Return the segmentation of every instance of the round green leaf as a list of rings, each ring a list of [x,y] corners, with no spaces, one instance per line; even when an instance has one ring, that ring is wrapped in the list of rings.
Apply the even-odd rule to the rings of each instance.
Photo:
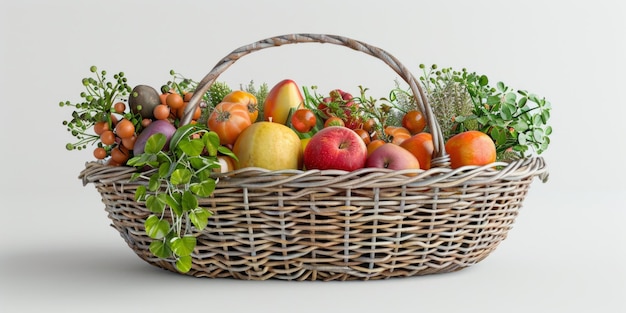
[[[196,197],[193,193],[189,191],[185,191],[182,196],[182,207],[183,211],[189,211],[194,209],[198,207],[198,201]]]
[[[198,156],[203,152],[204,148],[204,144],[202,140],[200,139],[184,139],[186,140],[181,140],[179,147],[183,152],[189,156]]]
[[[192,260],[191,256],[181,256],[177,258],[175,266],[181,273],[187,273],[191,268],[192,264]]]
[[[183,212],[182,211],[182,197],[180,192],[173,192],[173,193],[166,195],[164,195],[164,200],[170,207],[177,216],[181,216]]]
[[[191,171],[185,168],[181,168],[173,171],[170,178],[170,182],[174,185],[177,185],[186,184],[190,182],[192,176]]]
[[[192,253],[196,246],[197,241],[195,237],[191,236],[186,236],[182,237],[173,237],[170,241],[170,245],[174,253],[178,256],[188,256]]]
[[[162,220],[155,215],[151,215],[151,216],[147,218],[144,224],[146,233],[150,238],[157,239],[161,239],[165,237],[169,233],[170,229],[170,224],[166,220]]]
[[[146,143],[144,150],[145,153],[154,154],[155,154],[162,150],[165,145],[167,141],[167,139],[165,135],[161,133],[155,133],[155,134],[149,137]]]
[[[152,253],[154,255],[160,258],[168,258],[172,256],[172,252],[171,250],[165,242],[161,240],[157,240],[159,241],[155,241],[151,242],[149,249]]]
[[[215,189],[216,185],[216,183],[214,179],[208,178],[210,179],[204,180],[200,183],[190,185],[190,190],[195,194],[201,197],[207,197],[211,195]]]
[[[165,200],[165,195],[163,194],[158,194],[156,195],[151,195],[147,197],[146,202],[146,206],[151,212],[159,214],[163,212],[165,208],[166,203]]]
[[[204,208],[198,207],[191,211],[189,215],[190,219],[194,226],[197,230],[203,230],[208,224],[208,218],[212,215],[211,212]]]
[[[141,186],[138,186],[135,192],[134,200],[137,201],[142,200],[145,198],[147,189],[146,188],[144,185],[139,185]]]

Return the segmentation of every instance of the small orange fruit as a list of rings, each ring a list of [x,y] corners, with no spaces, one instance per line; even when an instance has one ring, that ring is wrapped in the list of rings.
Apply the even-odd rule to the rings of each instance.
[[[172,109],[179,109],[183,107],[184,101],[182,96],[176,93],[172,93],[166,96],[166,104]]]
[[[434,146],[431,134],[426,132],[422,132],[417,134],[416,134],[400,143],[400,146],[404,148],[413,154],[418,160],[420,164],[420,168],[426,170],[430,169],[430,167]]]
[[[352,130],[357,133],[364,141],[364,142],[367,146],[371,141],[371,137],[369,133],[365,130],[361,128],[356,128]]]
[[[478,131],[470,130],[472,131],[466,131],[453,136],[445,143],[445,148],[450,157],[451,167],[456,168],[467,165],[475,165],[480,166],[489,164],[496,161],[496,149],[493,140],[485,133]]]
[[[368,144],[367,145],[367,150],[368,156],[371,155],[372,152],[381,146],[386,143],[386,142],[381,139],[374,139]]]
[[[422,132],[425,128],[426,124],[426,120],[423,114],[419,111],[415,110],[411,110],[406,113],[403,117],[402,122],[402,126],[409,130],[412,134],[416,134]]]

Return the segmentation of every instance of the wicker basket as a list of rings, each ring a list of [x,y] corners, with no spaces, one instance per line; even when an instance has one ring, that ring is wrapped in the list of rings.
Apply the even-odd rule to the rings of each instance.
[[[417,176],[408,177],[405,172],[370,168],[350,172],[326,170],[290,171],[269,171],[257,168],[247,168],[218,175],[219,181],[212,197],[201,200],[200,205],[213,211],[208,227],[197,235],[197,246],[194,252],[192,269],[186,274],[198,277],[225,277],[249,280],[365,280],[412,276],[456,271],[477,263],[489,255],[508,234],[534,178],[547,178],[547,170],[542,157],[532,157],[509,163],[499,163],[481,167],[449,168],[441,131],[423,92],[413,75],[399,62],[385,51],[362,42],[339,36],[311,34],[292,34],[262,40],[235,50],[216,65],[199,84],[189,107],[197,106],[200,97],[215,81],[220,74],[241,57],[257,50],[288,44],[309,42],[341,45],[373,56],[383,61],[406,81],[417,99],[419,109],[425,113],[434,141],[433,167],[426,171],[416,171]],[[151,240],[144,232],[144,221],[150,214],[143,204],[133,201],[137,186],[148,183],[144,180],[129,181],[136,169],[131,167],[110,167],[97,162],[88,162],[80,175],[84,184],[93,183],[100,193],[113,226],[140,258],[154,265],[177,273],[173,260],[155,258],[148,249]]]

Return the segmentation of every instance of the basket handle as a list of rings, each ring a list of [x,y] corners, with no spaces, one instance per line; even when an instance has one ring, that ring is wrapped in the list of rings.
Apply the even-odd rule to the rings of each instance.
[[[189,123],[194,112],[204,94],[223,72],[243,56],[259,50],[288,44],[303,43],[328,43],[347,47],[362,52],[380,59],[398,74],[409,86],[414,96],[419,110],[424,114],[433,138],[434,151],[431,163],[431,167],[440,167],[448,165],[449,159],[445,151],[443,135],[425,94],[420,85],[408,69],[393,56],[381,49],[359,41],[341,36],[324,34],[288,34],[264,39],[236,49],[217,63],[213,69],[199,82],[193,96],[185,109],[184,115],[180,125],[185,125]]]

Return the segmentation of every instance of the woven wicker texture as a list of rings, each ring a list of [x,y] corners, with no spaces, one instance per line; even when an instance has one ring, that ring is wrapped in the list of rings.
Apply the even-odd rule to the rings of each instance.
[[[199,277],[222,277],[251,280],[279,279],[286,280],[365,280],[412,276],[456,271],[478,263],[490,254],[508,234],[535,177],[546,179],[548,173],[543,159],[537,156],[510,163],[497,163],[481,167],[467,167],[453,170],[448,167],[441,134],[425,96],[413,77],[397,60],[382,50],[345,37],[313,34],[294,34],[266,39],[238,49],[219,62],[199,84],[196,95],[204,93],[222,72],[242,56],[261,49],[293,43],[314,42],[342,45],[371,55],[384,61],[405,80],[418,99],[418,107],[425,112],[435,143],[436,166],[426,171],[393,171],[385,169],[363,169],[352,172],[334,171],[269,171],[257,168],[247,168],[218,175],[219,182],[212,197],[201,200],[200,205],[211,210],[214,214],[205,230],[197,234],[197,247],[194,253],[192,269],[186,274]],[[88,162],[80,175],[84,184],[93,183],[100,194],[113,226],[138,256],[152,265],[176,272],[173,261],[155,258],[148,249],[151,240],[145,233],[143,223],[150,213],[143,205],[133,200],[137,186],[147,184],[147,179],[128,181],[136,169],[128,167],[109,167],[96,162]],[[193,98],[190,103],[196,106],[200,98]]]

